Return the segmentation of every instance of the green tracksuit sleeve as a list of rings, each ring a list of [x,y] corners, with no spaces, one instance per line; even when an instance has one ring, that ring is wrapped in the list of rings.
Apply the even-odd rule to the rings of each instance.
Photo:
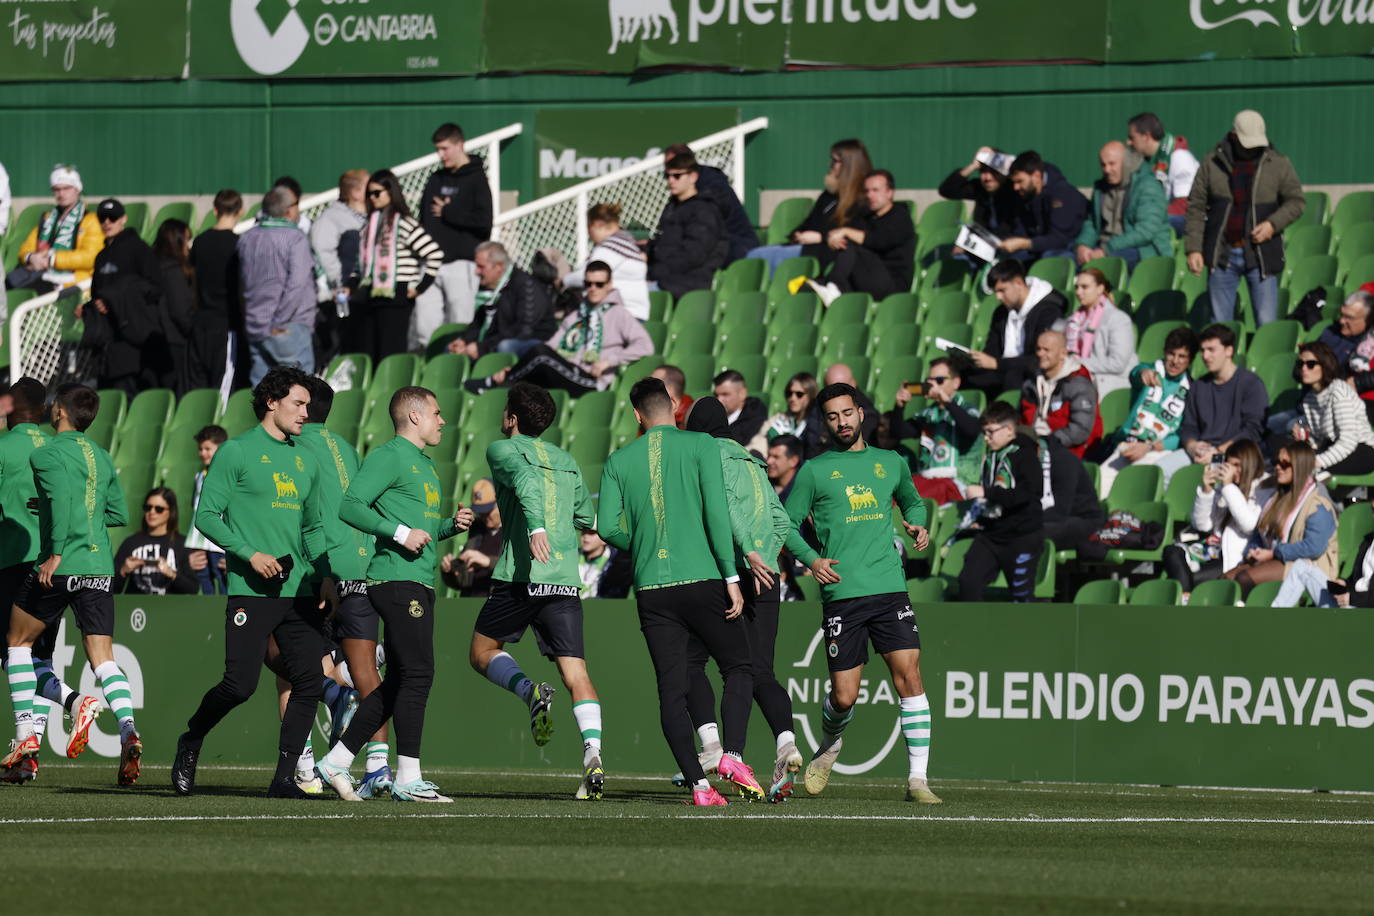
[[[47,500],[51,530],[50,541],[55,551],[70,540],[71,533],[71,520],[74,509],[75,488],[63,485],[61,453],[57,448],[36,449],[29,458],[39,498]]]
[[[621,550],[629,550],[631,546],[630,535],[622,524],[623,512],[623,499],[620,481],[617,477],[613,462],[607,462],[604,467],[600,488],[600,504],[597,522],[598,533],[609,545]]]
[[[388,541],[394,540],[398,525],[383,516],[372,507],[378,497],[397,482],[394,462],[380,460],[365,461],[343,497],[340,509],[340,517],[353,527]],[[453,534],[450,530],[447,535],[441,535],[440,539]]]
[[[801,526],[811,512],[814,493],[814,484],[808,464],[801,467],[794,478],[793,485],[786,504],[786,509],[790,523],[786,543],[787,549],[804,565],[808,567],[820,556],[801,534]]]
[[[903,517],[908,525],[923,527],[927,525],[927,514],[925,502],[919,495],[909,474],[902,473],[899,477],[894,496]]]
[[[575,475],[574,526],[578,531],[592,530],[596,523],[595,508],[581,471],[579,469]]]
[[[107,487],[104,523],[106,527],[118,527],[129,523],[126,501],[126,496],[117,474],[111,473]]]
[[[545,528],[543,489],[541,482],[536,478],[529,463],[510,440],[500,440],[490,444],[486,451],[486,460],[492,472],[493,480],[516,494],[527,526],[526,530],[532,532],[540,528]]]
[[[764,475],[764,483],[767,488],[766,492],[769,494],[769,507],[775,541],[779,550],[771,551],[773,555],[764,557],[771,565],[776,566],[777,555],[786,543],[792,528],[792,522],[787,512],[767,478],[766,474],[760,470]]]
[[[328,546],[326,532],[320,510],[319,479],[320,471],[316,465],[315,481],[302,505],[302,542],[306,559],[313,564],[325,556]]]
[[[228,505],[232,489],[242,473],[243,455],[240,443],[231,440],[222,444],[215,454],[202,485],[201,498],[195,513],[195,527],[210,540],[227,552],[246,562],[257,551],[221,518]]]
[[[735,566],[730,513],[726,498],[726,492],[719,450],[713,439],[703,436],[699,440],[697,465],[707,533],[711,549],[721,576],[728,581],[739,578]]]

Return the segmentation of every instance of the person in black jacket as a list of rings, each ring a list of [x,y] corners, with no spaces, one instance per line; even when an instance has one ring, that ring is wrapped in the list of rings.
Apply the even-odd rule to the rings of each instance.
[[[713,394],[725,410],[727,416],[728,436],[747,448],[767,421],[767,408],[759,398],[749,395],[746,381],[739,371],[726,369],[713,379]]]
[[[187,551],[184,539],[178,531],[179,520],[175,493],[167,487],[152,488],[144,499],[141,531],[127,537],[118,548],[114,557],[115,591],[140,594],[196,594],[200,590],[195,571],[203,568],[207,561],[205,551]]]
[[[973,160],[967,165],[950,173],[939,185],[938,192],[944,199],[973,201],[972,222],[986,229],[1000,238],[1026,235],[1021,222],[1021,199],[1011,185],[1009,175],[979,160],[976,156],[984,154],[1004,155],[992,148],[985,146],[979,148]]]
[[[1093,483],[1081,460],[1054,437],[1044,437],[1039,440],[1041,465],[1045,472],[1046,489],[1042,501],[1044,527],[1042,537],[1053,542],[1058,550],[1073,550],[1105,525],[1106,515]]]
[[[1067,306],[1066,298],[1043,279],[1027,277],[1024,265],[1019,261],[1008,259],[995,263],[987,274],[987,283],[992,286],[1000,304],[994,314],[984,349],[969,353],[974,369],[964,374],[964,385],[995,395],[1005,390],[1019,391],[1026,378],[1034,375],[1038,369],[1035,352],[1038,336],[1064,317]]]
[[[242,332],[243,318],[239,290],[240,277],[237,250],[238,235],[232,230],[242,216],[242,195],[234,189],[222,189],[215,196],[213,204],[217,222],[195,238],[191,251],[191,265],[195,272],[196,308],[193,319],[188,362],[188,388],[221,387],[225,384],[226,371],[233,377],[228,358],[232,339],[236,341]]]
[[[895,183],[891,172],[881,168],[871,172],[864,180],[865,212],[854,219],[853,223],[829,229],[823,246],[805,246],[805,253],[816,256],[821,266],[831,265],[824,288],[835,296],[850,291],[867,292],[877,301],[893,293],[909,291],[913,281],[916,234],[909,205],[894,201]]]
[[[701,196],[714,202],[721,214],[729,239],[729,249],[726,259],[726,264],[747,256],[749,251],[759,246],[760,242],[748,215],[724,172],[719,168],[698,163],[697,191]],[[664,149],[665,161],[681,154],[693,155],[691,149],[685,144],[675,144]]]
[[[157,386],[156,378],[150,373],[144,373],[143,346],[160,330],[158,306],[161,295],[162,277],[153,251],[127,223],[125,209],[119,201],[111,198],[98,204],[97,216],[106,239],[105,248],[96,256],[89,304],[76,306],[75,315],[86,320],[82,346],[100,354],[100,388],[121,388],[131,397],[143,389]]]
[[[431,138],[442,165],[428,178],[418,208],[421,227],[443,249],[443,263],[434,284],[416,298],[411,329],[411,350],[420,350],[426,346],[432,333],[444,322],[469,322],[473,318],[476,295],[479,285],[475,269],[475,257],[478,244],[490,238],[493,224],[493,205],[490,186],[482,164],[465,153],[465,134],[457,124],[445,123],[434,131]]]
[[[1063,175],[1057,167],[1042,160],[1036,151],[1026,151],[1017,156],[1009,169],[1012,186],[1022,199],[1021,217],[1025,236],[1003,237],[1001,249],[1016,258],[1031,261],[1044,257],[1057,256],[1073,257],[1073,245],[1089,212],[1089,202]]]
[[[547,287],[513,264],[506,249],[499,242],[487,241],[477,245],[474,261],[481,286],[477,296],[477,310],[463,334],[449,345],[450,352],[463,352],[473,361],[490,352],[512,353],[518,357],[551,337],[557,327]]]
[[[980,601],[1000,570],[1005,575],[1014,602],[1032,602],[1038,562],[1043,549],[1042,504],[1044,474],[1038,455],[1036,440],[1018,431],[1015,409],[1001,401],[990,404],[982,418],[985,451],[979,484],[968,486],[967,495],[973,500],[981,530],[974,537],[958,579],[961,601]]]
[[[196,308],[194,274],[190,260],[191,230],[188,224],[178,219],[167,219],[158,228],[153,251],[158,259],[163,297],[158,333],[144,345],[145,367],[156,375],[158,386],[173,390],[179,397],[189,389],[189,347],[193,317]]]
[[[697,192],[698,164],[692,155],[679,155],[667,160],[665,174],[671,196],[663,211],[655,234],[648,246],[648,279],[677,298],[692,290],[710,288],[716,270],[724,266],[729,248],[724,222],[715,203]]]

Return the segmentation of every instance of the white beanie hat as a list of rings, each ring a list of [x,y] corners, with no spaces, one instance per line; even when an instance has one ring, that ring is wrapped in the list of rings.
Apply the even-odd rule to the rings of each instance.
[[[74,187],[79,191],[83,190],[81,178],[78,172],[74,167],[57,164],[50,175],[49,187],[70,186]]]

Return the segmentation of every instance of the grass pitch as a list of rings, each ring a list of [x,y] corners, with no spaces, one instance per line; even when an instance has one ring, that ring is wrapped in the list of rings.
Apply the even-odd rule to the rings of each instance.
[[[0,786],[0,827],[7,842],[11,879],[23,875],[28,912],[117,914],[470,912],[551,916],[658,912],[827,914],[880,913],[1134,913],[1335,912],[1374,909],[1374,795],[934,781],[946,804],[921,808],[903,802],[901,784],[837,776],[821,798],[799,797],[778,806],[736,803],[725,809],[692,810],[666,779],[609,776],[603,802],[575,802],[573,774],[426,770],[456,804],[407,805],[391,802],[270,802],[263,797],[267,770],[201,767],[196,798],[174,797],[165,766],[151,766],[133,790],[114,787],[114,763],[62,764],[45,757],[38,782],[22,787]]]

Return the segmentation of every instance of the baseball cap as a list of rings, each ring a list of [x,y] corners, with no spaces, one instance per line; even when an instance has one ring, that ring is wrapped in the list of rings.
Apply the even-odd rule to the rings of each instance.
[[[481,514],[489,512],[496,507],[496,496],[493,482],[488,478],[481,478],[474,483],[472,489],[472,508],[474,512]]]
[[[1269,142],[1267,138],[1264,118],[1256,111],[1247,109],[1237,113],[1233,122],[1233,130],[1240,145],[1248,149],[1268,146]]]
[[[125,215],[125,208],[119,200],[112,198],[107,198],[99,203],[97,207],[96,214],[99,220],[103,222],[117,220]]]

